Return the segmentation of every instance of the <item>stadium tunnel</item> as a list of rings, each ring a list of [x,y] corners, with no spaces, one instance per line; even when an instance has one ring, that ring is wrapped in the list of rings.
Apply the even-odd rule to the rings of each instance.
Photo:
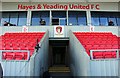
[[[69,52],[69,38],[52,38],[54,39],[50,38],[49,41],[49,71],[51,75],[51,76],[55,77],[54,76],[58,77],[61,76],[68,77],[66,76],[71,76],[70,67],[69,69],[70,63],[69,57],[70,59]]]

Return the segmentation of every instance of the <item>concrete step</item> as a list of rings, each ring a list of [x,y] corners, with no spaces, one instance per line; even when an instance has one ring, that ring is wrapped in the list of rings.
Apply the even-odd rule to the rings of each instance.
[[[50,67],[49,70],[49,72],[70,72],[70,71],[69,67]]]
[[[52,78],[72,78],[72,75],[71,77],[70,72],[51,72],[50,75]]]

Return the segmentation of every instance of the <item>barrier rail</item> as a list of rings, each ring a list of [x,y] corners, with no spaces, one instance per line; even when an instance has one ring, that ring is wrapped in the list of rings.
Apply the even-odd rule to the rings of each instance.
[[[27,59],[25,60],[6,60],[8,61],[29,61],[30,57],[30,51],[28,50],[0,50],[1,55],[1,59],[2,61],[6,61],[2,59],[3,58],[3,54],[2,56],[3,52],[8,52],[6,53],[11,52],[17,52],[15,53],[20,52],[27,52]]]
[[[102,49],[100,50],[100,49],[99,50],[90,50],[90,58],[91,58],[91,60],[96,60],[96,59],[93,58],[93,52],[109,52],[110,51],[110,52],[116,52],[116,58],[109,58],[111,60],[111,59],[119,59],[119,52],[120,50],[119,49]],[[104,60],[108,60],[108,59],[104,59]],[[99,60],[97,59],[97,60]]]

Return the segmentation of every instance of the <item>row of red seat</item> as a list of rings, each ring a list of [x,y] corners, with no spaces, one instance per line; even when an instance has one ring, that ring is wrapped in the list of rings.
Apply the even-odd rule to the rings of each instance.
[[[22,45],[24,46],[13,46],[15,47],[9,46],[2,46],[2,49],[0,50],[34,50],[35,49],[34,46],[26,46]]]
[[[28,59],[28,55],[27,52],[3,52],[2,55],[3,55],[2,59],[7,60],[27,60]]]
[[[16,40],[7,40],[1,41],[0,45],[1,44],[4,43],[8,43],[12,44],[18,42],[19,43],[23,43],[21,42],[26,43],[28,43],[40,41],[42,37],[40,38],[36,38],[32,40],[33,39],[29,40],[24,40],[26,39],[22,40],[23,39],[19,40],[14,39]]]
[[[117,56],[116,57],[116,52],[115,51],[111,52],[113,51],[109,52],[94,52],[93,55],[94,57],[92,58],[96,59],[100,59],[103,58],[101,59],[110,58],[116,58]]]
[[[9,37],[2,37],[1,40],[9,39],[13,38],[17,39],[20,38],[18,39],[24,38],[25,39],[29,37],[29,36],[20,36],[14,37],[16,36],[11,36]],[[41,38],[43,35],[39,36],[31,36],[30,35],[30,39],[37,38]]]
[[[119,49],[120,47],[120,46],[116,45],[105,45],[101,44],[103,45],[83,45],[84,47],[88,49],[88,48],[95,49]]]
[[[6,60],[26,60],[28,55],[27,56],[27,52],[12,52],[14,50],[25,50],[30,51],[30,55],[31,57],[33,53],[36,45],[37,45],[37,41],[38,43],[44,35],[46,33],[44,32],[32,32],[24,33],[20,32],[22,33],[6,33],[0,37],[1,39],[0,46],[1,44],[0,49],[1,50],[11,50],[11,52],[7,52],[3,52],[3,59]]]
[[[33,35],[34,34],[36,35],[41,34],[39,35],[44,34],[46,33],[44,32],[11,32],[13,33],[9,32],[7,32],[3,35],[27,35],[32,34]]]
[[[74,34],[83,46],[88,54],[89,56],[90,54],[90,50],[99,50],[114,49],[120,49],[119,40],[120,38],[119,38],[111,33],[109,32],[101,32],[103,33],[99,32],[74,32]],[[116,58],[116,52],[112,51],[114,52],[108,51],[110,52],[105,51],[107,52],[103,51],[105,52],[93,52],[93,58],[97,59],[100,58],[98,59],[102,58],[100,59],[111,58]]]
[[[114,35],[110,32],[73,32],[74,34],[79,35]]]

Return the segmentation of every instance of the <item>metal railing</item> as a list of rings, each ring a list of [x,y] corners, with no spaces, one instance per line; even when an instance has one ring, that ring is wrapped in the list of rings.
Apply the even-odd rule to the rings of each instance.
[[[98,50],[90,50],[90,58],[91,58],[91,60],[96,60],[96,59],[94,59],[93,54],[94,52],[116,52],[116,58],[109,58],[109,59],[119,59],[119,52],[120,50],[119,49],[98,49]],[[104,60],[108,60],[107,58],[104,58],[102,60],[104,59]],[[97,60],[98,60],[98,59]],[[100,59],[101,60],[101,59]]]
[[[0,56],[1,54],[1,61],[29,61],[30,57],[30,51],[28,50],[0,50],[0,54],[1,52]],[[3,58],[3,54],[2,56],[3,52],[27,52],[27,60],[13,60],[15,59],[11,60],[6,60],[2,59]]]

